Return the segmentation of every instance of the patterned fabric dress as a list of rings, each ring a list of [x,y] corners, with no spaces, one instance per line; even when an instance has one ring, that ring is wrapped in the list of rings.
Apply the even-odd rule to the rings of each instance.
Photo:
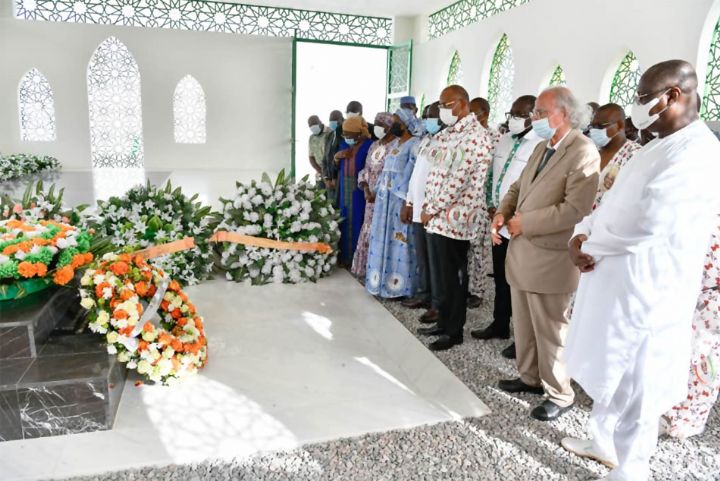
[[[598,189],[592,210],[594,211],[600,203],[604,195],[608,190],[605,186],[605,180],[610,175],[616,176],[619,171],[632,157],[642,146],[632,141],[628,140],[623,145],[604,168],[600,174]]]
[[[703,432],[710,413],[720,393],[720,325],[720,286],[720,216],[718,216],[718,226],[714,231],[704,268],[702,290],[699,297],[692,325],[693,333],[693,355],[691,361],[687,399],[676,406],[663,417],[663,431],[668,435],[679,438],[686,438]]]
[[[353,260],[351,273],[360,279],[365,280],[372,221],[375,203],[366,202],[363,225],[360,232],[357,246]],[[383,168],[386,154],[391,145],[397,142],[392,142],[388,144],[383,144],[379,141],[375,141],[369,150],[365,167],[358,175],[358,184],[365,182],[373,193]]]
[[[339,263],[350,266],[352,262],[362,224],[365,208],[364,192],[358,188],[358,174],[364,167],[368,151],[372,143],[372,139],[367,139],[348,149],[350,153],[349,158],[341,160],[339,168],[339,202],[340,214],[342,219],[340,225],[341,233]]]
[[[411,296],[415,294],[416,274],[416,255],[413,237],[412,224],[405,224],[400,221],[400,212],[405,200],[410,178],[415,164],[414,147],[419,139],[414,137],[401,144],[394,142],[389,145],[383,168],[375,188],[376,198],[371,230],[366,279],[366,288],[371,294],[386,298],[393,298]]]
[[[492,272],[492,245],[490,232],[491,228],[491,219],[486,215],[479,220],[478,233],[477,237],[471,241],[468,259],[469,290],[471,294],[476,295],[485,301],[492,298],[494,290],[494,284],[490,275]],[[493,148],[493,150],[502,137],[499,131],[492,129],[487,129]]]

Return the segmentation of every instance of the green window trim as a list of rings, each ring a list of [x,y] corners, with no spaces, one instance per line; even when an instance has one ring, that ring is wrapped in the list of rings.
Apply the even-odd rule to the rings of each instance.
[[[720,120],[720,18],[715,26],[709,50],[709,56],[702,101],[701,117],[707,121],[716,121]]]
[[[393,18],[375,17],[285,8],[259,6],[208,0],[161,0],[129,2],[125,0],[15,0],[15,17],[24,20],[80,23],[217,32],[280,37],[288,37],[386,46],[392,43]]]
[[[512,51],[507,34],[503,34],[495,50],[490,69],[488,88],[488,100],[491,109],[489,123],[495,125],[502,123],[505,119],[505,112],[509,111],[513,101],[514,65]]]
[[[632,51],[629,51],[621,61],[613,77],[609,97],[610,102],[618,104],[628,112],[633,102],[642,73],[638,59]]]
[[[460,0],[432,14],[428,18],[428,31],[430,39],[438,38],[449,33],[495,15],[509,10],[520,5],[527,4],[531,0]]]
[[[562,86],[566,86],[567,82],[565,76],[564,70],[561,65],[557,65],[552,74],[550,79],[549,86],[551,87]]]
[[[455,51],[451,59],[448,72],[447,79],[447,85],[460,85],[463,80],[463,72],[461,59],[458,51]]]

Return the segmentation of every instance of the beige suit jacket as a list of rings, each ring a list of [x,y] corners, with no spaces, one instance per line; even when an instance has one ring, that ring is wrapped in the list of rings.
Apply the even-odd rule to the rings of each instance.
[[[500,212],[504,215],[506,222],[517,213],[521,214],[522,235],[510,241],[506,262],[507,279],[511,286],[522,291],[545,294],[562,294],[574,292],[578,285],[580,273],[570,260],[568,253],[568,244],[575,225],[590,213],[599,180],[600,155],[595,145],[578,130],[571,130],[539,174],[533,180],[548,143],[542,142],[536,147],[519,179],[512,185],[501,203]]]

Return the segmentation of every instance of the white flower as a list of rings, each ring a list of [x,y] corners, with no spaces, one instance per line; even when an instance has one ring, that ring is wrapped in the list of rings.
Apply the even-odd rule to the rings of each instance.
[[[107,349],[108,354],[109,354],[113,355],[117,353],[117,350],[115,346],[113,345],[109,345],[108,344]]]
[[[95,301],[92,298],[86,297],[81,300],[81,306],[87,310],[89,310],[95,305]]]

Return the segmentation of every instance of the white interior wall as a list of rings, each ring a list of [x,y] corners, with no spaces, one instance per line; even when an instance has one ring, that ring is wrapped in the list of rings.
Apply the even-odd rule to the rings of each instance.
[[[0,152],[22,152],[54,155],[60,159],[65,169],[91,169],[86,77],[88,61],[100,42],[113,34],[125,44],[138,62],[141,76],[143,125],[146,170],[197,168],[229,168],[276,172],[282,168],[290,168],[292,63],[292,43],[289,39],[174,30],[15,20],[6,9],[0,19]],[[16,98],[19,79],[32,67],[38,67],[49,80],[54,91],[57,128],[57,140],[53,142],[21,142]],[[207,144],[176,144],[174,140],[172,98],[176,83],[188,73],[200,82],[205,92],[207,107]]]
[[[503,33],[507,33],[513,51],[515,66],[514,97],[526,94],[538,94],[558,63],[564,68],[569,87],[584,101],[607,102],[612,77],[618,64],[628,50],[635,51],[642,69],[663,60],[681,58],[698,65],[698,73],[704,77],[710,35],[717,19],[720,2],[712,0],[572,0],[533,0],[528,3],[436,39],[425,40],[427,18],[417,17],[415,33],[424,32],[416,40],[413,75],[413,91],[418,95],[424,92],[429,100],[437,99],[445,83],[451,55],[456,49],[460,53],[464,75],[464,84],[471,96],[486,96],[489,68],[496,45]]]

